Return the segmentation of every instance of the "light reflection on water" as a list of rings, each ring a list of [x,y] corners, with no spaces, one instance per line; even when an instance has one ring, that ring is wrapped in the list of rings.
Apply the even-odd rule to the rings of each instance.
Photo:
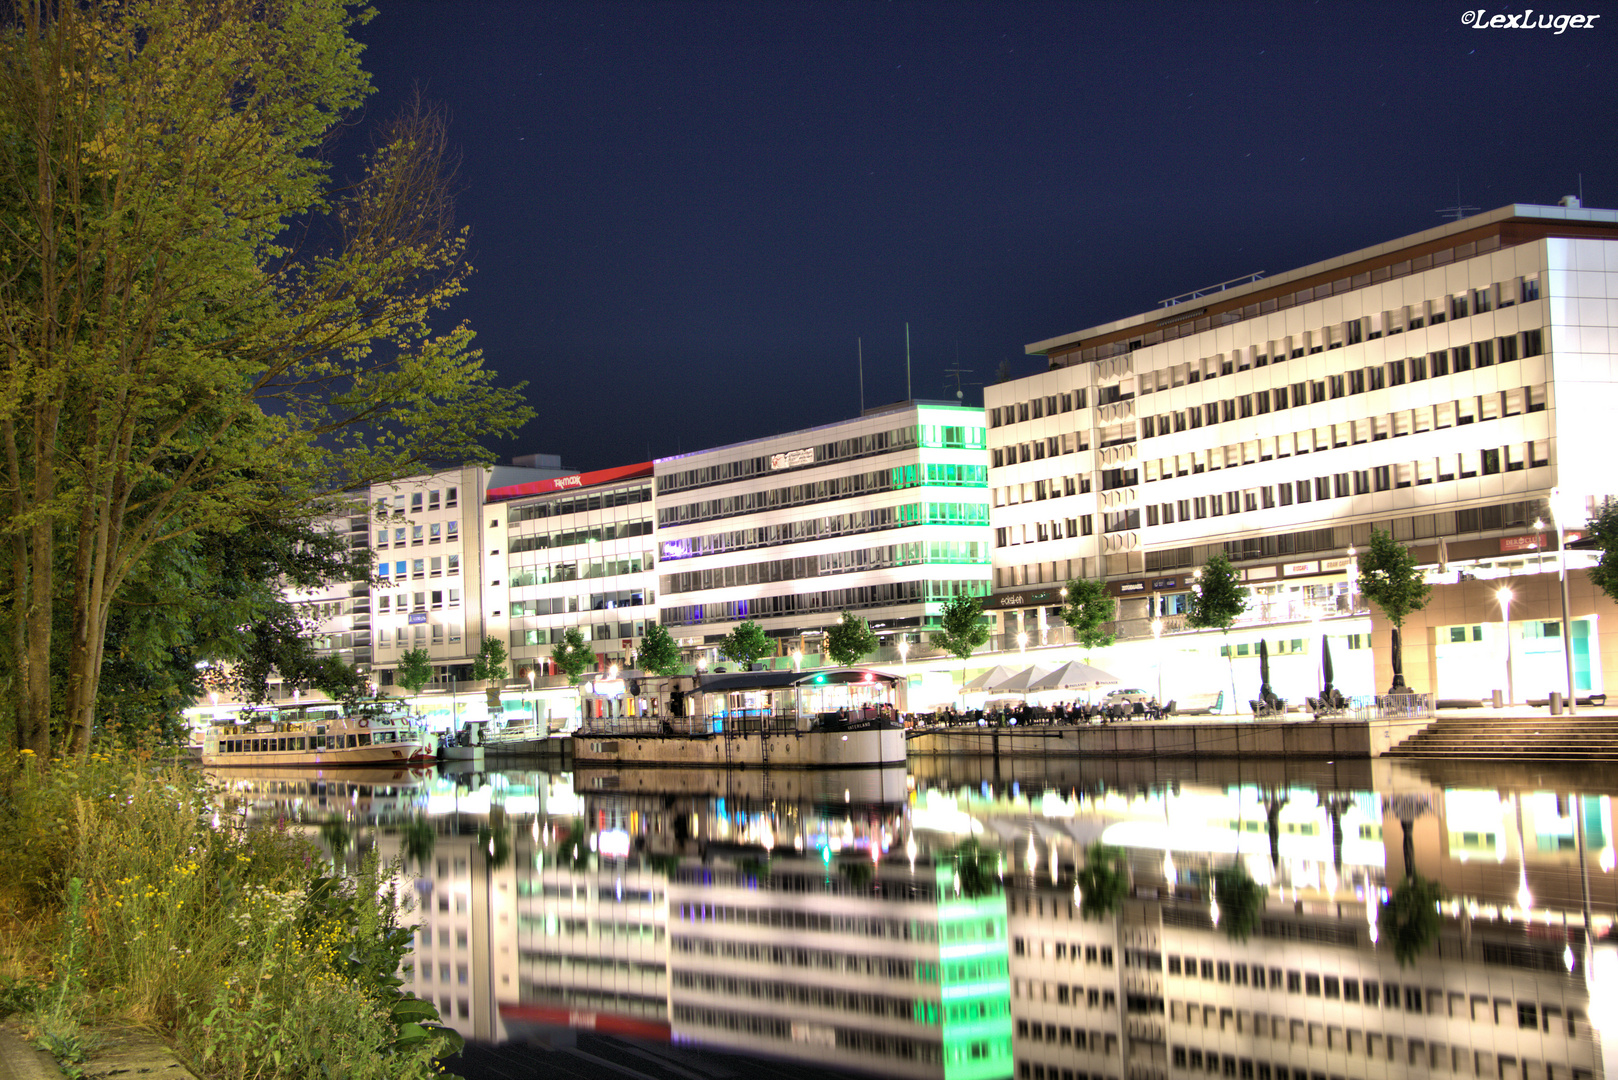
[[[1618,948],[1598,942],[1618,911],[1611,789],[1587,776],[1414,768],[1397,762],[1183,762],[927,759],[905,769],[808,772],[653,770],[220,774],[258,814],[300,821],[329,849],[353,840],[410,863],[421,922],[407,988],[431,1000],[468,1039],[566,1044],[575,1030],[722,1048],[825,1067],[916,1077],[1110,1080],[1229,1076],[1250,1080],[1305,1080],[1439,1074],[1546,1079],[1603,1075],[1597,1028],[1618,994],[1591,976]],[[1076,873],[1096,841],[1124,849],[1130,890],[1112,915],[1087,922],[1075,908]],[[1438,883],[1445,897],[1430,928],[1393,933],[1383,912],[1410,871]],[[1214,873],[1239,863],[1265,894],[1245,941],[1227,932],[1243,920],[1213,890]]]

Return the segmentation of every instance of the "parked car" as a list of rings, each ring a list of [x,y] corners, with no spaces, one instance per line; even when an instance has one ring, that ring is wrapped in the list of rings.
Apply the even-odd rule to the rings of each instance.
[[[1107,705],[1140,702],[1147,702],[1152,700],[1153,695],[1143,690],[1136,688],[1120,688],[1108,692],[1102,702]]]

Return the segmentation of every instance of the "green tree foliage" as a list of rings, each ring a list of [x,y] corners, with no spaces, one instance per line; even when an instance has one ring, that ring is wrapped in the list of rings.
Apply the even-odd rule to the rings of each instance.
[[[1206,561],[1193,588],[1185,624],[1194,629],[1218,629],[1226,632],[1247,608],[1248,590],[1239,584],[1239,574],[1223,551],[1216,551]]]
[[[668,629],[659,623],[652,623],[647,628],[638,653],[639,666],[644,670],[662,677],[672,677],[680,673],[683,667],[679,646]]]
[[[1073,579],[1066,583],[1066,600],[1061,612],[1062,620],[1074,630],[1077,643],[1088,649],[1103,648],[1113,643],[1115,635],[1105,632],[1104,625],[1114,618],[1116,602],[1103,582],[1084,579]]]
[[[1605,500],[1595,515],[1585,527],[1585,538],[1592,542],[1600,552],[1598,563],[1589,570],[1589,579],[1611,599],[1618,600],[1618,500]]]
[[[774,645],[758,624],[750,620],[741,623],[720,641],[719,654],[748,669],[761,658],[774,652]]]
[[[1430,598],[1431,588],[1424,580],[1413,552],[1395,540],[1389,531],[1372,529],[1370,546],[1359,558],[1358,586],[1362,594],[1381,611],[1386,619],[1395,627],[1401,627],[1408,615],[1424,607]]]
[[[879,644],[878,636],[871,629],[867,620],[848,611],[843,611],[838,622],[827,630],[825,643],[826,651],[835,664],[842,666],[853,665],[876,650]]]
[[[1095,842],[1086,849],[1084,866],[1076,873],[1076,884],[1079,890],[1080,914],[1085,920],[1099,920],[1117,912],[1129,891],[1129,875],[1126,854],[1122,849]]]
[[[931,643],[964,661],[989,639],[990,631],[987,621],[984,617],[981,598],[959,594],[945,603],[941,614],[940,629],[931,634]]]
[[[567,629],[563,634],[561,640],[555,642],[552,649],[552,658],[558,669],[567,676],[571,685],[578,685],[584,672],[596,661],[595,653],[579,628],[573,627]]]
[[[433,669],[428,651],[424,648],[416,648],[407,651],[400,656],[395,673],[395,681],[406,689],[413,695],[417,695],[433,678]]]
[[[497,638],[487,636],[483,641],[479,652],[472,665],[472,676],[475,681],[504,680],[508,673],[506,665],[507,651],[503,642]]]
[[[1004,892],[1004,884],[999,871],[1000,857],[998,853],[981,849],[976,839],[967,838],[953,852],[961,896],[967,899],[975,899],[998,894]]]
[[[1191,596],[1185,624],[1194,629],[1218,629],[1228,636],[1228,630],[1247,607],[1248,590],[1239,584],[1239,574],[1223,551],[1216,551],[1207,560],[1199,573]],[[1231,709],[1236,709],[1236,699],[1233,658],[1228,642],[1226,646],[1227,664],[1231,680]]]
[[[1394,673],[1392,690],[1401,693],[1405,685],[1403,674],[1401,628],[1409,614],[1424,607],[1430,598],[1431,587],[1425,583],[1412,550],[1395,541],[1390,531],[1372,529],[1369,548],[1360,556],[1358,586],[1362,594],[1379,609],[1392,625],[1391,660]]]
[[[1236,941],[1246,941],[1257,931],[1264,911],[1265,891],[1249,874],[1240,860],[1213,872],[1214,898],[1219,907],[1221,925],[1227,936]]]
[[[287,507],[339,510],[341,491],[416,471],[424,461],[488,461],[479,439],[512,431],[530,416],[515,390],[497,389],[465,325],[435,328],[465,279],[465,236],[453,226],[443,120],[419,107],[378,132],[358,178],[337,186],[323,155],[370,89],[351,30],[363,18],[338,0],[90,1],[84,4],[9,0],[0,48],[0,482],[5,502],[0,534],[10,546],[6,639],[19,746],[48,753],[53,719],[80,753],[91,741],[111,610],[164,546],[207,531],[236,535],[256,516],[279,518]]]
[[[1438,905],[1444,898],[1444,892],[1437,882],[1411,873],[1393,890],[1388,903],[1378,911],[1378,929],[1380,938],[1389,942],[1401,968],[1413,965],[1436,939],[1441,923]]]

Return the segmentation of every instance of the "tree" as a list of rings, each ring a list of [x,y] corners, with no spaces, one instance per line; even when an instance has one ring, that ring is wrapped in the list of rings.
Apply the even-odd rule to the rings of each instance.
[[[506,664],[508,653],[503,642],[497,638],[485,637],[474,660],[471,673],[474,680],[487,682],[486,693],[486,702],[490,710],[500,709],[502,684],[508,675]]]
[[[1233,656],[1228,641],[1228,629],[1246,609],[1248,590],[1239,584],[1239,574],[1223,551],[1215,551],[1200,570],[1191,596],[1185,624],[1194,629],[1220,629],[1226,640],[1225,651],[1230,672],[1232,695],[1232,711],[1236,708]]]
[[[1074,579],[1066,582],[1066,601],[1061,611],[1062,620],[1074,630],[1076,641],[1087,649],[1103,648],[1114,643],[1114,635],[1104,631],[1103,626],[1114,618],[1116,602],[1103,582],[1084,579]]]
[[[1361,594],[1380,609],[1393,628],[1391,658],[1394,674],[1390,693],[1408,692],[1402,669],[1401,627],[1408,615],[1424,607],[1430,598],[1431,588],[1424,580],[1411,550],[1396,542],[1389,531],[1373,529],[1369,548],[1360,558],[1358,584]]]
[[[1219,869],[1213,872],[1214,899],[1218,906],[1224,931],[1233,941],[1246,941],[1258,930],[1264,908],[1265,889],[1254,880],[1239,860],[1230,866]]]
[[[639,650],[639,662],[642,669],[656,675],[667,678],[678,675],[684,667],[678,644],[668,629],[659,623],[652,623],[647,628]]]
[[[1618,600],[1618,500],[1607,499],[1585,527],[1585,538],[1593,543],[1600,552],[1597,564],[1589,569],[1590,581],[1611,599]]]
[[[351,14],[340,0],[81,3],[11,0],[0,50],[0,480],[5,506],[0,533],[12,548],[6,633],[19,746],[48,753],[54,719],[76,752],[90,747],[110,616],[120,594],[162,547],[206,530],[235,535],[255,515],[277,516],[284,507],[337,509],[341,491],[413,472],[421,461],[489,461],[479,439],[512,431],[530,416],[516,391],[496,388],[465,324],[437,331],[434,320],[463,287],[465,236],[453,226],[443,117],[420,105],[378,133],[358,178],[338,186],[322,154],[370,89],[351,30],[370,13]]]
[[[560,639],[554,643],[552,650],[552,658],[558,669],[568,677],[570,685],[578,685],[583,674],[596,659],[594,652],[578,627],[567,628]]]
[[[879,644],[878,636],[870,628],[867,620],[846,610],[841,613],[840,620],[826,631],[825,647],[828,654],[835,664],[849,667],[876,650]]]
[[[1098,841],[1086,848],[1085,864],[1076,874],[1076,886],[1079,892],[1080,914],[1086,920],[1100,920],[1117,911],[1128,893],[1129,877],[1127,858],[1122,849],[1106,845]]]
[[[428,651],[424,648],[416,648],[402,653],[395,671],[395,680],[413,696],[418,695],[433,677],[433,670]]]
[[[722,639],[719,646],[720,654],[748,669],[762,657],[774,652],[774,645],[758,624],[750,620],[741,623]]]
[[[959,594],[946,602],[941,613],[939,630],[931,634],[931,643],[964,661],[978,648],[988,641],[990,634],[988,623],[984,618],[981,598]]]
[[[1441,922],[1438,906],[1445,897],[1440,884],[1408,871],[1406,876],[1392,892],[1389,902],[1378,911],[1378,935],[1389,940],[1400,968],[1413,965],[1422,953],[1428,949],[1437,936]]]

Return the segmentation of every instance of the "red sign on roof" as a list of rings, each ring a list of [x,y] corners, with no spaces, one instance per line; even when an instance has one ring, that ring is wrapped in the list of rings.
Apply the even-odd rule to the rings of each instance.
[[[567,490],[588,488],[651,475],[653,471],[653,462],[646,462],[637,464],[490,489],[486,495],[486,502],[500,502],[526,496],[545,494]]]

